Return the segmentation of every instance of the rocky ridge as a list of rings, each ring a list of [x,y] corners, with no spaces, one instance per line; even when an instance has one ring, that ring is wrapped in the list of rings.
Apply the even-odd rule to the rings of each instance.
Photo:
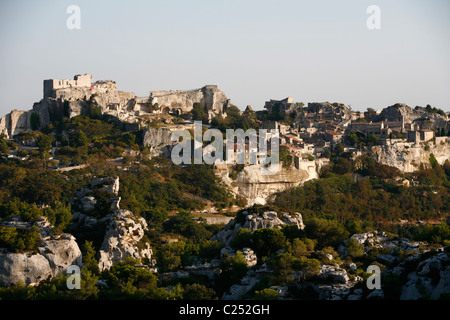
[[[72,204],[78,211],[74,212],[73,219],[74,223],[83,225],[89,227],[94,227],[98,224],[102,223],[106,224],[105,233],[102,244],[99,250],[99,266],[100,270],[108,269],[114,264],[129,256],[134,258],[142,262],[150,262],[153,253],[149,243],[145,239],[145,232],[147,229],[147,224],[144,218],[135,216],[132,212],[128,210],[120,209],[120,197],[118,196],[119,186],[119,177],[109,178],[94,178],[89,185],[82,188],[76,192]],[[96,209],[97,200],[93,194],[94,190],[107,193],[109,200],[109,210],[103,213],[103,217],[95,217],[91,216],[92,212]]]

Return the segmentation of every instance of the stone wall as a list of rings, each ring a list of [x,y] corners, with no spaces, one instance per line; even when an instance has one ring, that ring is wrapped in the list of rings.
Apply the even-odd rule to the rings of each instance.
[[[207,112],[211,115],[223,115],[230,104],[229,100],[223,92],[214,85],[207,85],[199,89],[184,91],[176,90],[178,91],[151,91],[149,96],[152,104],[158,104],[161,111],[166,113],[179,111],[181,113],[189,113],[193,108],[194,103],[200,103],[205,110]]]
[[[52,79],[44,80],[43,90],[44,92],[43,98],[51,97],[55,98],[54,93],[55,90],[65,88],[74,88],[91,87],[91,78],[92,78],[91,74],[85,74],[83,75],[76,75],[73,80],[69,79]]]

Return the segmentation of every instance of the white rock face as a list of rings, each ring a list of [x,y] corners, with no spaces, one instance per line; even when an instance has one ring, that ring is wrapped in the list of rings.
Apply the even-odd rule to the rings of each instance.
[[[152,250],[148,243],[144,243],[139,247],[139,243],[144,235],[144,232],[147,228],[147,222],[142,218],[136,218],[133,213],[127,210],[117,210],[114,214],[114,216],[107,228],[104,240],[101,248],[99,252],[100,256],[99,261],[99,266],[100,270],[108,269],[114,264],[129,256],[142,261],[145,258],[151,259],[152,255]]]
[[[329,279],[335,283],[340,283],[345,284],[350,280],[346,271],[345,270],[335,266],[325,265],[321,265],[320,274],[319,272],[319,277],[325,279]]]
[[[76,208],[83,212],[74,211],[72,222],[87,227],[94,227],[98,224],[105,224],[106,228],[105,233],[101,247],[99,251],[99,266],[100,270],[108,269],[114,264],[128,257],[132,257],[142,262],[146,259],[151,260],[152,254],[152,250],[149,243],[142,240],[147,229],[147,224],[144,218],[135,216],[131,211],[120,209],[120,197],[118,196],[120,185],[119,177],[109,177],[105,178],[94,178],[90,183],[74,193],[75,197],[72,201],[72,208]],[[95,208],[96,199],[91,193],[94,189],[106,192],[110,195],[109,202],[109,211],[105,212],[103,217],[97,218],[90,215],[90,211]]]
[[[318,177],[316,170],[313,170],[313,175],[310,171],[294,168],[296,167],[285,168],[281,166],[279,172],[273,175],[265,175],[261,174],[261,165],[248,165],[239,173],[235,181],[231,184],[235,193],[247,199],[249,206],[256,204],[266,204],[267,200],[274,194],[302,184],[304,182]]]
[[[42,281],[51,279],[54,276],[48,260],[43,256],[39,254],[15,253],[7,253],[5,254],[0,254],[0,285],[5,286],[15,285],[22,282],[28,285],[32,285],[37,284]]]
[[[259,214],[250,214],[246,211],[242,212],[245,216],[245,220],[243,224],[237,223],[235,219],[231,220],[226,226],[212,237],[211,240],[217,240],[220,242],[228,245],[231,240],[235,235],[239,228],[246,228],[251,230],[252,232],[262,228],[272,228],[276,227],[280,228],[285,225],[296,225],[300,229],[304,229],[305,226],[302,219],[302,215],[299,213],[293,213],[292,215],[287,213],[283,213],[279,219],[277,212],[271,211],[266,211]]]
[[[163,155],[169,157],[170,157],[171,148],[178,142],[171,141],[171,137],[174,132],[177,128],[182,129],[184,128],[180,127],[172,127],[170,128],[145,128],[143,132],[143,145],[149,147],[151,153],[155,156],[159,156]]]
[[[433,299],[438,299],[442,294],[450,292],[450,254],[447,252],[440,252],[420,262],[415,270],[407,275],[407,282],[403,285],[400,300],[416,300],[428,295]]]
[[[73,236],[69,234],[64,234],[56,236],[49,235],[49,231],[53,228],[48,222],[46,217],[41,217],[38,221],[33,224],[39,228],[41,240],[42,240],[38,249],[38,253],[29,252],[23,253],[15,253],[7,252],[4,248],[0,253],[0,285],[5,286],[13,285],[22,282],[28,285],[35,285],[42,281],[51,279],[63,272],[71,265],[76,265],[82,268],[82,257],[81,252]]]
[[[398,168],[402,172],[413,172],[418,170],[421,164],[430,167],[430,155],[433,154],[440,165],[444,164],[446,160],[450,160],[450,137],[436,137],[434,142],[433,140],[424,143],[422,142],[417,144],[404,142],[394,143],[392,145],[376,146],[371,148],[374,159],[383,164]]]

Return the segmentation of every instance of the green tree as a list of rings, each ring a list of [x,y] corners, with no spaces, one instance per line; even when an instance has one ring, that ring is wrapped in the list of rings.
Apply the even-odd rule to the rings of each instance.
[[[40,134],[36,139],[36,144],[43,159],[43,166],[45,169],[46,165],[46,159],[48,155],[48,152],[51,147],[53,141],[52,136],[44,134]]]
[[[273,279],[278,283],[282,285],[287,285],[294,280],[293,279],[292,275],[294,271],[292,267],[293,261],[293,256],[289,253],[281,253],[274,258],[269,260],[268,264],[271,269],[274,273]]]
[[[35,113],[37,112],[32,112],[30,116],[30,125],[32,130],[34,131],[38,129],[39,129],[40,125],[40,119],[39,114]]]
[[[77,147],[82,147],[88,145],[89,141],[88,137],[86,135],[82,130],[78,130],[75,135],[74,144]]]
[[[231,239],[230,244],[231,248],[238,250],[247,247],[251,247],[252,245],[252,233],[250,229],[244,228],[239,228],[234,237]]]
[[[252,235],[252,239],[253,247],[256,252],[259,256],[269,256],[277,251],[286,247],[287,243],[286,239],[284,235],[281,230],[277,229],[269,228],[263,228],[255,231]]]
[[[196,243],[198,243],[211,237],[212,233],[206,229],[202,223],[198,223],[194,221],[192,215],[187,212],[180,212],[176,215],[170,217],[163,225],[165,231],[171,232],[175,232],[191,240]]]
[[[96,258],[95,259],[96,252],[93,246],[93,242],[89,241],[86,240],[82,246],[81,248],[83,265],[85,266],[85,268],[94,274],[99,274],[100,269],[99,271],[98,262]]]
[[[183,299],[186,300],[212,300],[216,298],[216,296],[215,291],[211,288],[209,288],[202,284],[195,283],[193,284],[189,284],[183,287]]]
[[[36,144],[38,148],[40,153],[48,152],[51,147],[53,139],[52,138],[50,135],[42,134],[36,138]]]
[[[321,248],[325,246],[331,246],[336,245],[348,237],[349,233],[342,225],[336,222],[318,218],[314,218],[306,222],[305,231],[308,238],[312,239],[316,239],[318,242],[318,247]]]
[[[45,208],[43,212],[48,219],[51,224],[55,227],[54,231],[59,233],[63,231],[68,225],[72,218],[71,209],[70,205],[66,205],[59,202],[50,207]]]
[[[363,230],[360,223],[353,218],[349,218],[344,221],[344,226],[346,229],[351,235],[361,233]]]
[[[239,250],[235,255],[231,255],[225,254],[221,261],[219,266],[222,271],[220,276],[218,280],[219,288],[221,284],[228,287],[229,286],[240,281],[241,278],[246,274],[248,269],[246,260]]]
[[[348,255],[355,258],[363,256],[365,252],[364,251],[364,246],[357,241],[356,239],[352,238],[351,238],[347,241],[346,246],[348,253]]]
[[[8,144],[6,139],[5,139],[3,135],[0,135],[0,155],[8,155],[11,150],[11,149]]]
[[[290,252],[293,256],[298,258],[302,256],[304,256],[308,254],[308,249],[306,244],[301,240],[297,238],[293,240]]]
[[[254,299],[259,300],[279,300],[278,292],[275,290],[267,288],[263,288],[265,289],[255,291],[254,298]]]
[[[208,118],[208,114],[200,103],[197,102],[193,104],[193,108],[191,111],[192,119],[202,121],[203,124],[207,124],[209,120]]]
[[[312,277],[318,275],[320,272],[320,266],[321,264],[319,260],[313,258],[301,257],[301,258],[294,262],[294,269],[302,271],[303,276],[302,279],[304,282],[307,278]]]
[[[139,261],[128,256],[126,259],[113,265],[108,271],[104,272],[104,277],[108,284],[108,289],[103,292],[102,296],[107,299],[157,299],[166,296],[165,290],[157,288],[157,278],[153,273],[143,268],[136,268],[135,265],[140,263]]]
[[[337,143],[334,148],[334,154],[335,152],[337,156],[338,156],[344,152],[344,147],[342,143]]]
[[[165,272],[172,271],[176,270],[182,266],[183,262],[187,259],[190,254],[186,242],[182,241],[179,241],[174,243],[170,243],[162,247],[158,250],[156,254],[157,260],[157,265],[161,272]]]

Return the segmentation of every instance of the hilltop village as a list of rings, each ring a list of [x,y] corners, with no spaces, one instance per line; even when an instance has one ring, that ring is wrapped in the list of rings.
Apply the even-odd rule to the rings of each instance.
[[[323,299],[327,300],[400,299],[448,299],[450,291],[450,114],[430,105],[412,107],[398,103],[380,110],[354,111],[348,106],[334,102],[297,102],[291,97],[279,100],[269,100],[262,106],[237,108],[215,84],[189,90],[151,91],[144,97],[118,90],[116,83],[110,80],[92,81],[92,74],[80,74],[71,79],[51,79],[43,81],[43,97],[27,111],[13,110],[0,119],[0,299],[242,299]],[[227,129],[278,130],[280,168],[276,174],[262,175],[263,160],[251,165],[247,156],[244,164],[215,162],[211,165],[177,165],[169,158],[176,143],[171,136],[176,130],[184,129],[193,134],[195,121],[202,121],[203,129],[214,128],[225,134]],[[68,267],[81,268],[83,287],[79,290],[67,290]],[[370,266],[381,271],[382,287],[374,290],[366,285]],[[251,146],[247,141],[244,149],[249,151]]]
[[[377,162],[398,168],[403,173],[413,172],[424,166],[430,166],[429,160],[431,153],[440,165],[449,159],[450,149],[450,123],[448,114],[441,110],[430,106],[413,108],[398,103],[380,110],[370,108],[365,112],[353,111],[342,103],[318,102],[307,103],[297,102],[291,97],[280,100],[268,100],[262,110],[254,111],[251,105],[242,110],[236,107],[216,85],[209,85],[193,90],[150,91],[147,97],[138,97],[133,93],[118,90],[115,82],[110,80],[92,82],[92,74],[77,75],[71,80],[50,79],[44,81],[43,98],[27,111],[12,111],[0,119],[0,132],[7,139],[13,139],[19,144],[33,144],[32,138],[23,139],[25,132],[44,129],[57,120],[95,113],[108,116],[130,132],[141,132],[143,144],[150,149],[151,154],[169,156],[174,143],[170,138],[175,129],[193,129],[192,120],[201,120],[205,126],[222,129],[233,128],[278,130],[283,161],[302,171],[302,177],[295,176],[296,180],[306,181],[317,177],[322,167],[328,163],[332,153],[344,154],[354,160],[363,154],[373,157]],[[231,167],[217,164],[217,174],[227,179]],[[261,198],[264,192],[246,196],[253,202],[264,202]],[[230,125],[227,117],[232,119],[241,118]],[[275,186],[277,177],[272,177]]]

